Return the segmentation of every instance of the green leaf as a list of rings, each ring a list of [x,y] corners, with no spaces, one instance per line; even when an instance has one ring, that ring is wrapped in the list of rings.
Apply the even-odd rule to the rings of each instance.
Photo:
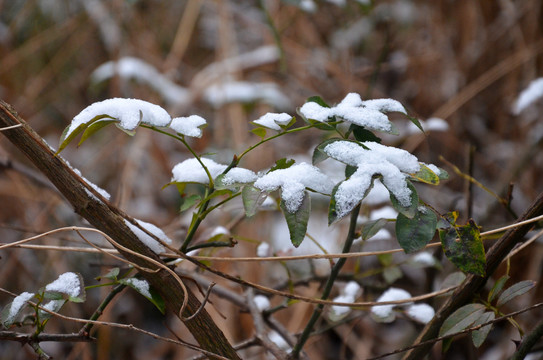
[[[301,244],[304,239],[307,230],[307,226],[310,215],[311,203],[309,193],[306,191],[304,191],[304,195],[302,203],[297,211],[293,213],[289,212],[284,204],[282,199],[280,205],[286,219],[290,234],[290,238],[293,245],[297,247]]]
[[[56,154],[60,153],[68,144],[84,130],[90,125],[95,122],[105,118],[113,119],[112,117],[106,114],[102,114],[104,115],[99,115],[90,120],[89,122],[81,124],[77,127],[68,135],[68,131],[71,126],[71,124],[66,127],[63,132],[60,138],[59,144],[59,148]]]
[[[484,247],[480,235],[480,228],[470,219],[467,225],[463,226],[454,225],[447,229],[443,229],[439,231],[441,241],[445,254],[449,260],[461,270],[476,275],[481,276],[485,276],[485,267],[486,261]]]
[[[396,234],[398,242],[407,254],[415,252],[425,247],[432,239],[435,233],[437,224],[437,217],[433,211],[426,207],[420,205],[414,217],[410,219],[401,213],[398,214],[396,222]]]
[[[258,127],[251,130],[249,131],[251,132],[258,136],[262,139],[264,139],[266,136],[267,132],[266,128],[262,127]]]
[[[505,289],[499,297],[496,305],[499,307],[503,305],[508,302],[514,298],[524,294],[529,291],[535,286],[536,282],[531,280],[527,280],[516,283],[507,289]]]
[[[312,164],[315,165],[320,162],[326,160],[329,156],[324,152],[324,148],[328,145],[334,142],[341,141],[345,141],[345,140],[338,138],[332,138],[324,141],[315,147],[312,158]]]
[[[439,171],[439,172],[438,176],[440,180],[445,180],[449,179],[449,175],[447,171],[443,169],[438,167]]]
[[[407,185],[411,192],[410,198],[410,202],[409,206],[403,206],[397,199],[389,189],[391,202],[394,209],[408,218],[413,218],[417,214],[417,210],[419,205],[419,200],[417,190],[409,180],[406,180]]]
[[[262,192],[258,189],[251,185],[245,185],[242,190],[242,200],[244,207],[246,216],[251,217],[255,215],[259,207],[267,197],[267,194]]]
[[[433,185],[438,185],[440,181],[440,180],[439,176],[430,169],[430,168],[423,164],[421,164],[421,166],[420,170],[416,173],[411,175],[411,177],[415,180],[425,183]]]
[[[390,266],[393,262],[393,255],[391,254],[386,253],[384,254],[378,254],[377,257],[378,260],[381,265],[385,267],[388,266]]]
[[[382,139],[378,137],[372,132],[359,125],[352,124],[351,129],[355,139],[361,142],[371,141],[372,142],[381,143]]]
[[[380,218],[380,219],[369,221],[363,224],[361,228],[361,236],[364,241],[372,237],[387,224],[388,220],[386,219]]]
[[[437,228],[440,229],[447,229],[452,226],[455,225],[458,217],[458,213],[457,211],[453,211],[441,216],[438,221]]]
[[[508,280],[510,278],[508,275],[504,275],[496,281],[494,285],[490,291],[487,298],[488,302],[492,302],[501,292],[505,284]]]
[[[186,211],[194,205],[201,200],[201,196],[198,194],[191,194],[193,195],[182,197],[181,199],[181,203],[179,211],[182,212]]]
[[[345,170],[345,177],[348,178],[350,177],[356,172],[357,168],[356,166],[348,165],[346,165]],[[371,186],[373,186],[373,181],[372,184]]]
[[[415,125],[424,133],[425,133],[423,128],[420,122],[417,118],[413,117],[410,116],[406,114],[407,118]]]
[[[440,287],[440,290],[449,288],[450,287],[457,286],[461,284],[466,278],[466,275],[462,272],[458,271],[450,274],[443,280],[443,282]]]
[[[278,124],[281,129],[286,130],[292,126],[296,123],[296,119],[295,117],[291,117],[293,118],[286,124]]]
[[[295,162],[293,159],[282,158],[278,160],[277,160],[275,164],[267,173],[273,172],[273,171],[282,169],[286,169],[292,166]]]
[[[152,288],[146,280],[139,279],[133,278],[129,278],[127,279],[123,279],[119,280],[119,283],[130,287],[146,298],[152,303],[153,303],[158,310],[163,314],[165,313],[165,306],[164,301],[160,295]]]
[[[118,267],[114,267],[116,268],[113,268],[105,275],[98,278],[96,279],[100,280],[102,278],[108,279],[114,281],[116,281],[118,276],[120,272],[120,270]]]
[[[489,333],[492,328],[492,324],[490,324],[485,326],[478,330],[473,331],[471,334],[473,343],[476,348],[480,347],[487,337]],[[480,325],[495,319],[495,313],[490,311],[482,314],[472,325],[472,327]]]
[[[329,108],[331,107],[319,96],[312,96],[308,98],[306,102],[314,102],[324,107]]]
[[[335,195],[337,191],[337,190],[342,183],[343,182],[339,182],[339,183],[335,185],[332,191],[331,195],[331,199],[329,204],[328,217],[328,225],[330,225],[334,223],[334,222],[338,220],[338,215],[336,209],[336,204]]]
[[[111,120],[100,120],[93,123],[88,126],[84,132],[78,144],[78,147],[91,136],[97,132],[101,129],[113,123],[117,122],[117,120],[113,119],[109,119]]]
[[[469,304],[461,307],[451,314],[443,323],[440,329],[439,333],[439,337],[444,336],[450,335],[464,330],[474,323],[481,315],[485,310],[484,305],[476,303],[477,304]]]

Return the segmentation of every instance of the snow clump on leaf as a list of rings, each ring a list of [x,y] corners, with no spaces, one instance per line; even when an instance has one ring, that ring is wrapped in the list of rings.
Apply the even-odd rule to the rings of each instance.
[[[158,127],[165,127],[169,125],[171,121],[171,116],[162,107],[139,99],[112,98],[103,101],[94,103],[87,107],[77,115],[73,119],[69,128],[63,136],[67,139],[70,134],[80,126],[88,123],[97,117],[102,116],[106,119],[118,120],[118,127],[129,132],[135,130],[140,123]]]
[[[340,184],[335,194],[337,217],[341,218],[350,212],[364,198],[371,187],[374,175],[381,175],[383,184],[397,199],[402,206],[409,206],[411,199],[411,192],[407,183],[407,174],[416,173],[420,168],[420,164],[415,156],[404,150],[386,146],[373,142],[364,142],[361,146],[354,142],[348,141],[336,141],[326,146],[323,151],[333,158],[348,165],[357,167],[356,172],[352,174],[350,178]]]
[[[177,132],[177,133],[185,136],[201,138],[202,134],[202,129],[207,123],[205,119],[197,115],[192,115],[188,117],[176,117],[171,121],[170,128]]]
[[[209,184],[209,178],[201,163],[195,157],[184,161],[174,166],[172,170],[172,182],[183,183],[192,183]],[[225,174],[222,180],[223,185],[229,185],[249,183],[255,181],[257,177],[255,173],[247,169],[236,167],[229,170],[227,174]],[[228,166],[221,164],[219,164],[212,160],[207,158],[201,158],[200,160],[207,169],[213,180],[214,179],[225,171]]]
[[[392,124],[388,119],[386,112],[399,112],[407,114],[405,108],[398,101],[391,99],[376,99],[363,101],[358,93],[350,93],[336,106],[328,108],[314,102],[308,102],[300,108],[300,112],[305,118],[315,120],[321,122],[326,122],[335,116],[340,118],[346,121],[363,127],[369,130],[373,130],[385,132],[393,132]]]
[[[333,188],[334,185],[331,180],[316,167],[305,163],[300,163],[287,168],[273,171],[259,178],[254,184],[255,187],[263,191],[268,192],[274,191],[281,188],[281,197],[285,204],[286,208],[289,212],[294,213],[298,210],[302,203],[304,197],[305,189],[308,188],[321,193],[329,194]]]
[[[395,317],[393,310],[394,308],[399,306],[404,307],[407,315],[414,320],[423,323],[428,323],[433,317],[435,313],[434,309],[430,306],[426,304],[414,304],[409,302],[409,303],[400,304],[378,305],[372,307],[370,312],[375,321],[387,323],[394,321]],[[391,288],[384,292],[377,300],[377,302],[385,302],[405,300],[411,298],[411,294],[405,290],[391,287]]]
[[[286,125],[292,120],[292,116],[286,113],[267,113],[256,120],[252,123],[274,130],[281,131],[280,125]]]
[[[58,277],[56,280],[49,284],[45,286],[45,291],[62,293],[74,298],[79,296],[81,293],[81,284],[80,277],[76,273],[70,272],[66,272]]]

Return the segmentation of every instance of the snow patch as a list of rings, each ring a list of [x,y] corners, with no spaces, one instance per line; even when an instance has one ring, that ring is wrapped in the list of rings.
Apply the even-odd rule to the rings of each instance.
[[[541,77],[532,81],[528,86],[528,87],[521,92],[515,102],[512,108],[512,112],[514,115],[518,115],[524,110],[532,104],[538,100],[543,97],[543,77]]]
[[[253,123],[275,130],[280,131],[283,129],[279,125],[286,125],[292,120],[292,116],[286,113],[268,113],[253,121]]]
[[[70,272],[66,272],[58,277],[56,280],[46,286],[45,289],[46,291],[63,293],[72,297],[79,297],[81,289],[81,285],[79,277],[76,273]]]
[[[202,165],[195,157],[184,161],[174,166],[172,170],[172,182],[190,182],[204,184],[209,184],[209,178]],[[258,179],[255,173],[247,169],[236,167],[229,170],[229,171],[223,178],[223,184],[227,186],[237,184],[250,183]],[[214,179],[226,170],[227,166],[222,164],[219,164],[212,160],[207,158],[200,158],[200,159],[211,175],[212,179]]]
[[[154,252],[158,254],[165,252],[165,247],[152,237],[138,227],[134,225],[130,222],[124,218],[125,223],[129,228],[138,238],[142,242]],[[171,244],[172,240],[168,237],[166,235],[161,229],[154,225],[137,219],[134,220],[143,228],[163,242],[167,244]]]
[[[152,296],[150,292],[150,286],[148,282],[146,280],[134,278],[129,278],[124,281],[131,286],[132,286],[137,289],[138,292],[148,298],[152,298]]]
[[[205,119],[197,115],[192,115],[188,117],[177,117],[173,119],[170,124],[170,128],[171,128],[179,134],[191,137],[195,137],[200,138],[202,135],[202,129],[207,123]]]
[[[15,319],[27,301],[31,299],[34,295],[33,293],[25,292],[24,292],[19,295],[15,297],[11,305],[9,312],[7,316],[3,321],[5,323],[13,323]]]

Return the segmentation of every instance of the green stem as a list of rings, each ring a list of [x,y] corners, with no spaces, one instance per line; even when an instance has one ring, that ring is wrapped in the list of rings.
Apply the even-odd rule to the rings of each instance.
[[[323,310],[324,305],[319,303],[316,307],[310,319],[293,349],[290,355],[290,359],[298,359],[301,351],[302,350]],[[331,292],[334,283],[346,261],[346,258],[340,258],[332,269],[324,288],[321,298],[323,300],[327,300]],[[349,230],[346,241],[344,245],[342,253],[348,253],[350,250],[355,238],[357,218],[360,210],[360,203],[351,213]]]
[[[211,199],[208,197],[213,193],[214,189],[211,184],[210,187],[206,189],[206,193],[204,198],[208,198],[200,207],[193,221],[190,226],[189,230],[180,250],[184,253],[186,253],[188,247],[192,241],[197,230],[199,226],[204,219],[206,214],[207,207],[208,207]]]
[[[95,311],[89,319],[93,321],[97,320],[102,314],[105,309],[115,296],[123,290],[127,286],[123,284],[119,284],[115,286]],[[86,323],[83,328],[78,333],[83,335],[88,336],[94,324],[92,323]]]
[[[217,241],[215,242],[203,243],[195,245],[187,249],[187,253],[188,252],[198,249],[212,247],[232,247],[236,244],[235,243],[234,241]]]

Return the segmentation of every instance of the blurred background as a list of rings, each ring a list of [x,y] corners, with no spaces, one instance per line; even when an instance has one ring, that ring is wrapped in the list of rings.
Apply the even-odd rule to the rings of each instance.
[[[421,197],[442,213],[458,209],[461,223],[472,217],[485,231],[513,222],[542,191],[543,100],[522,104],[518,95],[543,74],[543,8],[541,0],[456,1],[268,0],[257,1],[57,0],[0,1],[0,98],[11,104],[50,145],[57,148],[60,135],[75,115],[92,103],[112,97],[138,98],[160,105],[174,117],[198,114],[209,122],[202,138],[189,141],[194,150],[224,164],[260,139],[250,132],[253,121],[270,111],[292,114],[311,96],[318,95],[331,105],[339,102],[350,92],[359,93],[363,99],[392,98],[401,102],[412,116],[420,118],[427,133],[414,130],[404,116],[390,115],[400,130],[400,136],[383,136],[384,143],[410,151],[422,161],[447,169],[451,178],[437,187],[419,186]],[[170,181],[172,167],[191,155],[181,144],[142,128],[132,138],[112,127],[104,129],[78,148],[73,143],[61,154],[88,179],[111,193],[113,203],[134,217],[158,225],[178,244],[190,220],[190,212],[179,213],[180,196],[174,187],[160,188]],[[59,227],[85,224],[55,190],[7,140],[0,136],[0,241],[11,242]],[[351,313],[348,321],[311,339],[306,348],[311,359],[364,359],[409,345],[423,326],[401,316],[390,324],[375,323],[364,308]],[[0,251],[0,287],[14,292],[35,291],[67,271],[80,271],[89,285],[118,263],[103,256],[42,250],[14,249]],[[437,264],[424,268],[409,265],[405,254],[388,259],[364,258],[349,262],[343,280],[355,280],[363,287],[359,301],[372,301],[392,285],[417,295],[437,289],[453,268],[437,249],[431,252]],[[241,218],[242,205],[234,202],[204,221],[198,237],[203,242],[220,227],[239,242],[236,248],[202,253],[224,256],[255,256],[258,244],[268,242],[275,253],[321,253],[311,240],[300,251],[289,247],[284,220],[278,211],[262,212],[249,220]],[[123,330],[101,327],[95,334],[100,340],[95,344],[44,343],[44,348],[59,359],[189,359],[195,352]],[[219,269],[265,285],[288,290],[287,279],[301,282],[295,292],[317,297],[323,276],[330,270],[328,263],[269,264],[211,263]],[[183,339],[191,340],[183,325],[159,313],[142,297],[126,289],[104,315],[104,320],[130,323],[169,337],[172,331]],[[267,169],[283,156],[309,162],[314,147],[324,139],[322,131],[308,131],[269,142],[249,154],[240,166],[256,171]],[[499,323],[479,350],[474,348],[469,337],[457,339],[446,357],[453,359],[497,359],[510,357],[519,334],[510,324]],[[252,317],[225,300],[216,298],[209,310],[234,345],[252,337]],[[326,203],[317,199],[309,232],[326,251],[340,252],[346,224],[341,222],[332,228],[325,228]],[[543,246],[539,240],[511,260],[511,282],[541,277]],[[276,314],[277,319],[292,333],[300,332],[314,307],[299,302]],[[90,290],[87,302],[63,309],[63,313],[88,318],[108,289]],[[31,348],[0,341],[0,358],[23,359],[32,357]],[[542,300],[543,288],[539,286],[510,305],[510,312]],[[81,241],[70,232],[36,241],[48,245],[80,245]],[[381,250],[399,247],[391,235],[364,245],[364,250]],[[78,325],[53,319],[48,330],[52,332],[77,332]],[[536,310],[516,318],[527,331],[542,314]],[[249,348],[241,354],[246,359],[268,358],[260,348]],[[201,273],[235,293],[244,293],[241,287]],[[494,194],[466,181],[454,168],[476,179]],[[379,218],[371,203],[363,211],[368,218]],[[510,200],[510,210],[501,205],[496,196]],[[11,301],[9,296],[0,293],[0,305]],[[282,304],[284,299],[272,298],[272,305]],[[442,299],[429,301],[436,310]],[[344,172],[330,165],[329,172]],[[94,242],[103,243],[101,238],[89,236]],[[437,345],[434,358],[442,358]]]

